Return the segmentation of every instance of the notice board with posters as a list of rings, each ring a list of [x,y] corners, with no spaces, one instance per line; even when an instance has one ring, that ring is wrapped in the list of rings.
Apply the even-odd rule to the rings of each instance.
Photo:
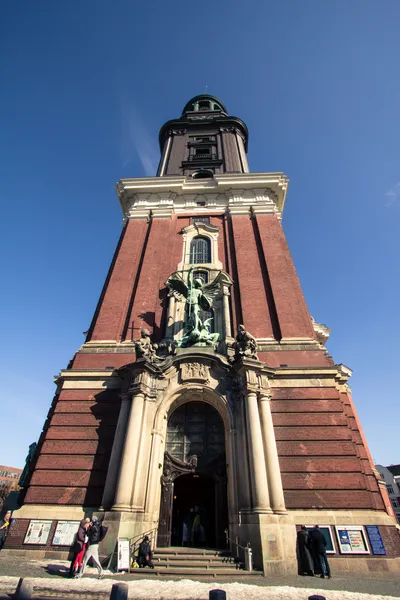
[[[368,537],[372,552],[373,555],[386,555],[386,551],[384,545],[378,526],[370,525],[365,527]]]
[[[52,520],[31,520],[28,527],[24,540],[24,544],[29,544],[46,545],[48,540],[49,535],[52,523]]]
[[[129,539],[119,538],[117,548],[117,571],[124,570],[130,571],[130,543]]]
[[[72,546],[75,540],[76,535],[79,527],[79,521],[58,521],[51,545]]]
[[[363,526],[337,526],[335,527],[338,539],[340,552],[342,554],[370,554],[368,542]]]

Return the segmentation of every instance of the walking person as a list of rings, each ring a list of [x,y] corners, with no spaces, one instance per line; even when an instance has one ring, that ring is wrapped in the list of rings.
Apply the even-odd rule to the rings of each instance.
[[[331,578],[331,573],[329,564],[326,552],[326,547],[327,543],[325,537],[321,531],[319,525],[315,525],[312,531],[310,531],[309,536],[310,537],[312,550],[315,562],[318,561],[320,567],[321,573],[321,579],[326,577]],[[317,565],[314,565],[314,569],[316,570]]]
[[[102,579],[103,575],[103,570],[100,563],[99,556],[99,544],[102,539],[102,530],[101,525],[97,517],[93,516],[91,521],[87,532],[88,542],[87,548],[84,557],[81,571],[78,576],[79,578],[83,576],[88,561],[90,557],[97,568],[98,572],[98,579]]]
[[[306,527],[302,524],[300,531],[297,532],[297,544],[296,551],[298,563],[298,571],[299,575],[307,575],[314,576],[314,566],[311,554],[311,541]]]
[[[86,549],[86,544],[87,530],[90,524],[90,518],[85,518],[80,522],[73,549],[74,554],[71,563],[69,573],[69,577],[77,576],[82,566],[84,554]]]
[[[2,520],[0,520],[0,550],[2,549],[5,542],[10,524],[11,516],[11,511],[7,511]]]
[[[143,567],[148,566],[153,569],[155,568],[151,559],[153,554],[151,550],[151,546],[148,535],[146,535],[141,543],[139,547],[138,559],[139,567]]]

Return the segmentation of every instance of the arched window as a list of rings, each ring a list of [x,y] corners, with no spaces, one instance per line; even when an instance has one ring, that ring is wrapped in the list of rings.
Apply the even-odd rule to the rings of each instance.
[[[191,243],[190,250],[190,264],[207,263],[211,263],[211,246],[209,238],[199,237],[194,237]]]
[[[209,464],[219,457],[223,456],[225,451],[224,434],[224,425],[221,417],[215,408],[205,403],[199,402],[188,402],[179,407],[168,419],[166,450],[171,456],[180,460],[189,462],[192,455],[197,455],[199,467],[202,468]]]
[[[198,170],[200,171],[196,171],[192,174],[192,178],[195,179],[200,179],[211,178],[215,175],[214,174],[212,171],[208,170]]]
[[[206,284],[208,283],[208,272],[206,271],[201,271],[197,270],[193,272],[193,276],[194,280],[196,278],[202,279],[203,283]]]

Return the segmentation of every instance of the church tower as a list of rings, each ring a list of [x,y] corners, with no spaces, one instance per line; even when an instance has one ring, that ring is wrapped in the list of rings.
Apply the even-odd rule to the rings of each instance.
[[[68,535],[80,519],[93,513],[103,517],[110,531],[102,546],[103,555],[111,553],[118,538],[132,538],[151,531],[157,548],[190,545],[218,548],[225,547],[225,531],[242,546],[251,543],[255,565],[267,574],[296,572],[296,529],[318,523],[326,536],[335,570],[382,568],[394,569],[399,567],[400,543],[388,497],[375,469],[354,408],[348,381],[352,370],[335,362],[324,347],[330,330],[310,317],[281,223],[289,180],[283,173],[250,173],[247,161],[248,131],[242,119],[232,116],[215,96],[200,95],[187,102],[180,117],[163,124],[159,136],[161,156],[157,176],[119,180],[117,191],[123,214],[123,230],[86,339],[69,364],[56,379],[56,391],[25,486],[23,502],[7,540],[7,548],[16,552],[69,551]]]

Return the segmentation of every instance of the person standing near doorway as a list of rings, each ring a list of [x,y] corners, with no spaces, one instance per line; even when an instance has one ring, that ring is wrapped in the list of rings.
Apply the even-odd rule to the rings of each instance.
[[[309,533],[315,566],[314,568],[316,569],[317,563],[321,570],[321,579],[326,577],[331,578],[331,573],[329,563],[327,557],[326,551],[326,547],[327,543],[325,537],[321,531],[319,525],[315,525],[315,526]]]

